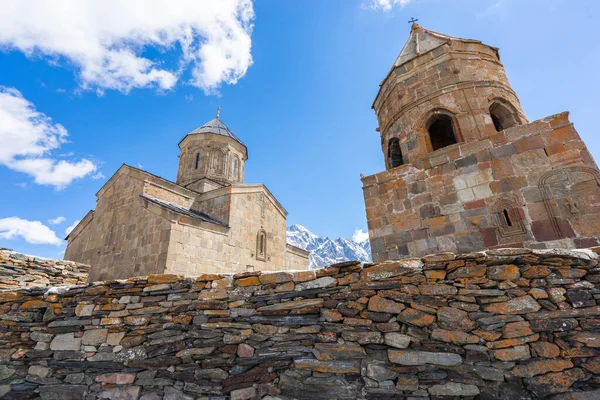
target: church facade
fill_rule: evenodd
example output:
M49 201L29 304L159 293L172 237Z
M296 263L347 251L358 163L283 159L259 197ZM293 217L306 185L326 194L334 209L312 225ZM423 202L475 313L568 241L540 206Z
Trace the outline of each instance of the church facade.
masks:
M362 179L370 239L374 262L446 251L462 253L502 247L561 248L578 248L596 246L600 243L600 173L592 157L565 112L529 122L507 78L497 49L475 40L457 38L430 31L414 23L408 40L390 71L381 84L373 105L378 119L379 131L386 170Z
M174 183L134 167L123 165L98 192L96 208L88 213L67 237L68 243L64 259L92 265L89 281L126 278L153 274L171 273L192 276L206 273L238 273L250 271L308 270L308 252L286 243L286 220L287 212L267 188L261 184L244 184L245 161L248 157L247 147L224 125L217 112L217 117L187 135L179 144L180 152L177 179Z

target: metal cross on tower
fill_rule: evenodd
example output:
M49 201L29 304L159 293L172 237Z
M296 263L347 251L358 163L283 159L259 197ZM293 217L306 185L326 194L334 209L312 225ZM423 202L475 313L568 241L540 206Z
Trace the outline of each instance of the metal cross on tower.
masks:
M414 17L411 17L411 20L407 22L412 23L413 23L413 24L417 22L419 20L414 18Z
M221 109L219 105L217 108L216 117L218 120L220 117L220 113Z

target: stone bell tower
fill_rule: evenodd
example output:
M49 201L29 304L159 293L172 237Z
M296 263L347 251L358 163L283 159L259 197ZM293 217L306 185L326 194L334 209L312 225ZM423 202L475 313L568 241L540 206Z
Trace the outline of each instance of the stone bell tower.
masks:
M381 143L386 171L362 179L369 231L374 261L429 254L441 251L467 252L499 247L586 247L599 244L600 235L600 173L590 154L569 120L566 112L529 123L505 74L497 49L475 40L457 38L431 31L414 23L407 42L383 82L373 104L378 120Z
M247 148L220 119L220 108L218 108L216 118L210 121L186 135L179 145L180 150L178 174L176 183L189 189L202 193L225 186L244 183L244 164L248 157Z

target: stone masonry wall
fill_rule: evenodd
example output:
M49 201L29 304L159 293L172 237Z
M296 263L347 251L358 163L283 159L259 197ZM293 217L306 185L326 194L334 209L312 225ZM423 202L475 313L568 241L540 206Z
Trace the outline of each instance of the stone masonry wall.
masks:
M561 113L529 124L516 126L490 136L484 140L460 143L437 150L413 164L407 164L363 178L363 186L370 239L375 262L409 256L420 256L440 251L449 251L459 253L506 247L567 248L593 247L600 243L600 173L584 143L568 118L568 113Z
M0 399L94 399L170 400L179 399L348 399L445 398L517 399L538 398L569 392L552 398L590 399L600 395L600 277L598 256L591 251L505 249L458 255L448 253L380 264L343 263L316 271L203 275L194 280L168 274L60 288L35 288L0 292Z
M0 250L0 290L5 290L22 288L27 287L41 287L65 285L74 285L87 283L90 266L67 261L42 258L22 254L8 250Z

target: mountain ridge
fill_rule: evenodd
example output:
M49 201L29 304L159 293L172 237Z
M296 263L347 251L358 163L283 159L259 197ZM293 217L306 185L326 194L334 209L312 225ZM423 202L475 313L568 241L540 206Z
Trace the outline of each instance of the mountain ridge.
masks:
M329 239L328 237L320 237L301 225L295 224L287 228L287 242L291 245L295 246L310 252L309 261L309 269L318 269L333 264L345 261L355 260L371 262L371 254L370 243L368 239L358 242L348 238Z

